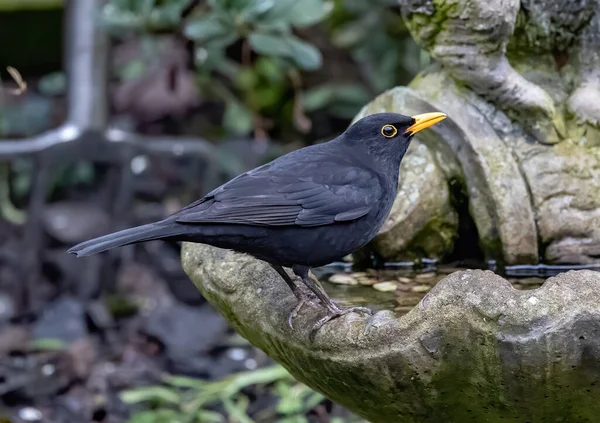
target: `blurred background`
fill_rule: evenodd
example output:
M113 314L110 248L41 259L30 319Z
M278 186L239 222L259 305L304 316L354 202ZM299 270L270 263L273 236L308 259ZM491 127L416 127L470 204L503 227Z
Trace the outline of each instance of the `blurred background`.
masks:
M180 267L179 245L157 242L128 247L83 260L67 256L64 251L75 243L121 228L160 219L236 175L294 149L330 138L342 132L365 103L387 89L408 83L431 59L410 39L394 0L0 0L0 421L23 422L305 422L336 423L362 421L299 383L233 332L197 291Z

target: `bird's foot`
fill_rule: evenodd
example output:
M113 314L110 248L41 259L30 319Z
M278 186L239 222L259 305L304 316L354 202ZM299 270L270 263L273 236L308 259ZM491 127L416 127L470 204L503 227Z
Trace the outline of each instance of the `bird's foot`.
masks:
M297 295L298 301L296 305L293 310L289 313L288 318L288 323L291 329L293 329L293 319L296 318L301 309L308 303L310 304L314 303L318 298L312 293L308 294L298 289L298 293Z
M327 315L318 321L313 327L309 336L310 341L313 342L317 332L327 323L332 320L341 316L354 312L361 313L365 313L369 315L373 315L373 311L368 308L364 307L355 307L341 308L332 302L327 305Z

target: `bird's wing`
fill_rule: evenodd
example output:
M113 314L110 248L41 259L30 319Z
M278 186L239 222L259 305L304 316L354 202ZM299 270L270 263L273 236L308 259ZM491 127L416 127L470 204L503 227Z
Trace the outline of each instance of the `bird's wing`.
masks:
M283 166L266 165L241 175L216 189L200 200L183 209L178 215L176 221L182 223L218 223L247 224L263 226L286 226L295 225L305 227L317 226L357 219L369 213L381 195L381 186L377 175L370 171L337 161L327 162L320 161L288 163Z

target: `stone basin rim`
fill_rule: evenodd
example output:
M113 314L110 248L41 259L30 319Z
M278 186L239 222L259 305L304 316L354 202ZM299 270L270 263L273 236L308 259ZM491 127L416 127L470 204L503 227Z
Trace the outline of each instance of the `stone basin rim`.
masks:
M420 319L427 318L438 319L428 304L432 296L436 296L443 287L437 288L442 284L446 284L449 277L460 278L473 275L482 274L493 278L498 290L510 296L518 303L528 303L535 305L540 301L539 297L544 295L561 282L561 275L568 274L580 274L584 272L596 273L598 287L600 290L600 272L586 269L576 270L571 270L546 278L540 287L529 289L516 289L512 283L502 276L489 270L473 269L464 269L450 273L442 279L413 307L404 315L398 316L393 310L383 310L375 312L372 317L359 313L354 313L340 317L337 321L347 319L348 321L331 328L335 323L329 323L331 330L342 331L347 328L348 323L359 321L365 324L365 330L368 330L368 325L381 322L380 329L384 324L389 325L389 329L395 331L403 331L404 323L414 324L415 318ZM318 333L315 338L314 346L324 346L328 344L324 339L323 333ZM564 291L559 289L548 294L567 301L562 295ZM381 354L373 352L373 356L385 355L386 351L381 351ZM359 347L363 343L358 343L354 346ZM320 314L317 310L310 313ZM517 308L525 304L518 304ZM393 345L394 341L388 344Z
M390 310L377 311L373 316L351 313L329 322L316 334L314 342L310 342L308 335L313 324L324 315L322 307L306 305L294 321L294 331L287 324L287 315L295 304L295 298L287 286L272 269L258 260L231 251L221 250L219 253L231 269L255 272L254 287L249 284L236 287L228 292L219 287L208 277L201 283L195 283L211 303L227 303L227 307L235 311L235 321L231 321L231 316L224 316L247 338L256 340L256 335L267 336L280 344L309 351L311 355L322 356L328 360L358 361L388 354L388 348L397 348L402 342L408 346L419 338L419 334L428 332L424 326L444 319L443 312L464 314L479 313L482 322L489 322L503 316L507 326L527 328L534 320L543 319L548 307L555 307L557 303L563 312L569 309L568 304L577 302L580 307L588 307L592 310L600 311L599 307L585 300L590 296L585 292L591 290L600 292L600 272L589 270L572 270L547 278L539 288L525 290L516 289L507 279L488 270L462 270L454 272L440 280L423 299L405 315L397 316ZM192 247L185 247L187 252L197 255L220 249L196 245ZM264 311L260 314L246 311L258 307ZM581 284L573 285L572 275L581 280ZM195 270L188 265L184 268L189 275ZM232 298L236 301L226 301Z

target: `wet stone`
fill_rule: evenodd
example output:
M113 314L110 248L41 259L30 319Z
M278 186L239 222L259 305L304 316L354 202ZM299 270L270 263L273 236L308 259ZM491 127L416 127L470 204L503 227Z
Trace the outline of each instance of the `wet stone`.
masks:
M418 286L414 286L410 289L414 292L420 293L424 293L428 292L431 288L431 286L427 285L416 285Z
M367 277L357 278L359 284L361 285L368 286L372 286L378 283L378 280L374 278Z
M358 281L353 276L346 274L334 274L329 278L329 282L331 283L345 285L357 285Z
M429 272L425 273L419 274L415 276L415 280L420 281L427 281L433 279L437 276L435 272Z
M413 284L399 283L397 285L397 291L404 292L410 292L412 289Z
M382 292L395 292L397 288L397 283L394 281L384 281L386 282L382 282L374 284L373 287L375 289Z

